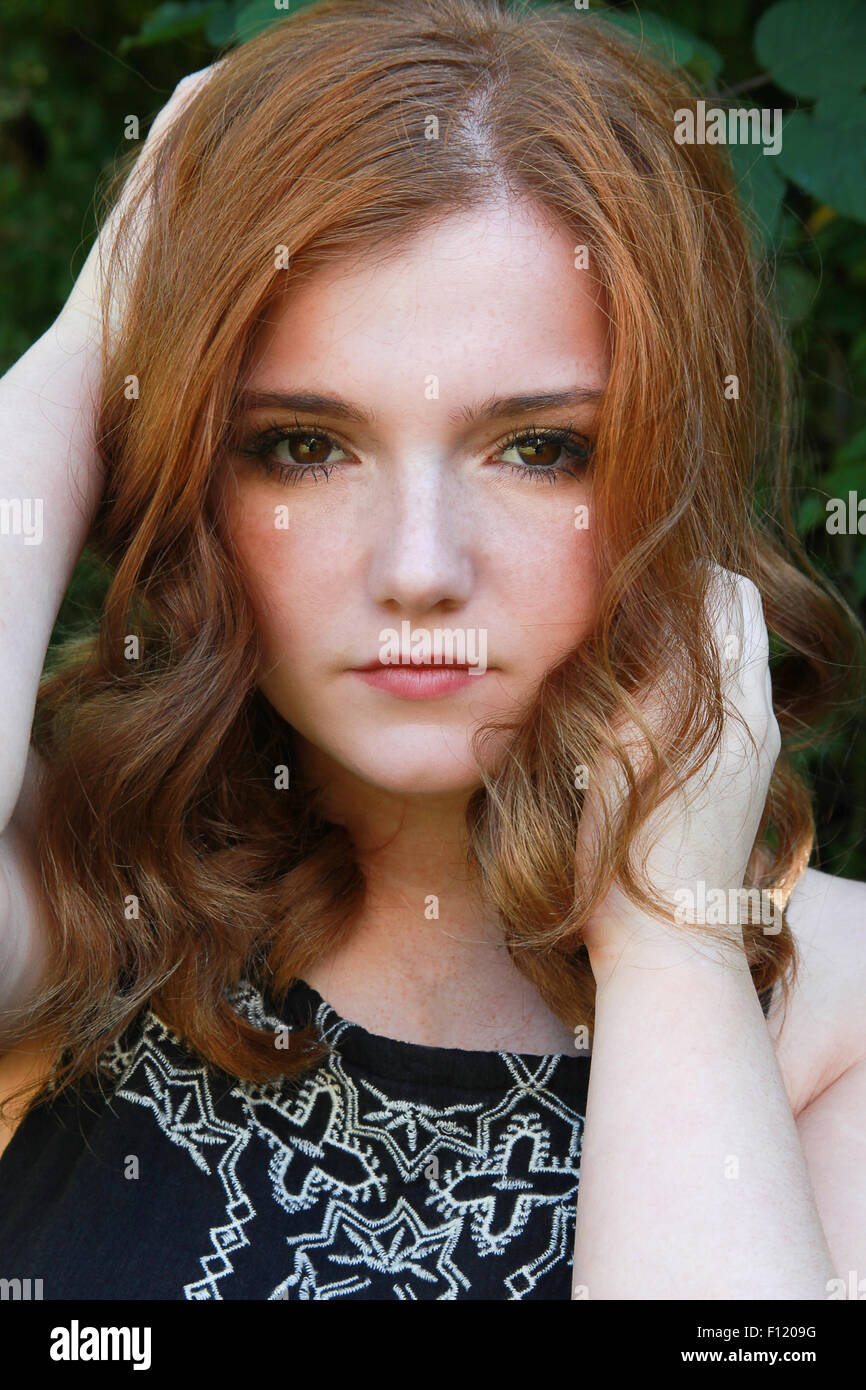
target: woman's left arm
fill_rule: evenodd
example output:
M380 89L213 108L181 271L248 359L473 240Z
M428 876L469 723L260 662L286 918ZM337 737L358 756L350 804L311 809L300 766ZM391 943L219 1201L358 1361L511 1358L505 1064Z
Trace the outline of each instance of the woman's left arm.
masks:
M834 1256L834 1275L826 1294L827 1298L863 1300L866 1296L866 1060L865 1056L850 1067L797 1117L797 1130L806 1160L822 1225Z
M822 1299L832 1295L834 1279L848 1273L834 1266L798 1130L752 979L736 914L724 925L674 929L636 907L615 884L583 935L596 981L596 1014L577 1213L573 1296L625 1299ZM653 813L644 832L646 870L655 890L668 902L681 901L680 889L708 899L711 889L737 895L760 826L780 739L772 705L766 630L759 592L748 580L727 574L735 582L713 623L720 650L729 651L732 630L739 633L726 693L743 722L727 721L717 760ZM850 1161L828 1156L827 1183L836 1187L830 1209L837 1213L842 1202L866 1207L866 1182L851 1170L863 1150L848 1134ZM839 1079L835 1108L842 1129L862 1131L865 1080L859 1072ZM598 817L591 792L585 806L575 870L580 874ZM644 711L651 720L665 703L654 691ZM607 801L617 779L600 778L599 790ZM857 1240L866 1245L866 1226Z
M778 1033L774 1049L788 1090L819 1213L838 1275L828 1297L866 1299L866 1010L866 884L809 869L795 888L788 911L798 948L797 990L783 1016L771 1009L770 1033Z
M619 954L615 966L599 985L578 1205L573 1296L622 1299L826 1299L836 1276L795 1123L743 949L732 947L723 958L655 936L658 922L647 920L647 932ZM841 1094L836 1114L862 1126L865 1078L852 1091L850 1110ZM864 1188L862 1173L842 1174L831 1161L828 1180L852 1180Z

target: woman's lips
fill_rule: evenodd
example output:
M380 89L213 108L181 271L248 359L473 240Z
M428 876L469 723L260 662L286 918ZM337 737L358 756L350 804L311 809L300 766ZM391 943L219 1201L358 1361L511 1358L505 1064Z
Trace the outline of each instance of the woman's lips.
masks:
M356 669L352 673L367 684L399 698L408 699L427 699L446 695L483 680L485 671L473 674L471 668L457 666L405 665L392 665L368 669Z

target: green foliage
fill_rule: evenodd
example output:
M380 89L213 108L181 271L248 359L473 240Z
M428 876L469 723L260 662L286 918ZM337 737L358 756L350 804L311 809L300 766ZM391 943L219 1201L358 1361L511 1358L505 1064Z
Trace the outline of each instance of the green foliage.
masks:
M866 148L866 97L863 93L842 91L819 99L812 112L795 111L785 122L782 149L778 157L781 170L791 182L837 212L866 223L866 180L864 176L864 152Z
M220 49L233 44L247 41L266 28L302 8L306 0L249 0L242 4L227 4L220 0L170 0L154 9L145 20L137 34L126 35L120 42L119 51L124 52L140 47L166 43L192 35L198 35L215 48Z
M762 151L750 145L730 145L728 151L737 180L744 210L763 251L771 252L778 239L783 201L787 183L778 168L778 158L764 156Z
M860 535L833 536L826 531L827 499L866 492L866 5L862 0L655 0L650 8L618 1L604 8L593 0L591 7L671 64L681 64L700 87L708 105L759 108L784 112L782 148L774 157L753 144L728 147L742 202L758 248L772 269L802 384L802 442L798 448L793 511L799 533L817 567L826 573L853 607L866 605L866 545ZM216 0L118 0L95 17L73 0L11 0L4 7L0 75L0 259L9 293L0 312L0 370L5 370L51 322L70 290L95 232L98 208L93 192L116 158L126 153L125 120L132 113L140 119L141 138L182 75L204 67L224 50L301 9L306 0ZM866 733L857 729L829 740L804 763L816 789L826 868L866 880ZM105 579L85 551L58 621L53 641L95 620ZM582 10L563 0L560 7L580 23Z
M718 74L723 65L723 58L716 49L671 19L667 19L642 8L639 14L620 11L611 11L608 16L609 22L655 49L670 65L685 68L699 81L707 81Z
M171 0L153 11L142 24L137 34L125 36L118 45L118 52L125 53L135 48L167 43L176 39L207 31L213 18L226 8L216 0Z
M770 7L757 24L754 43L756 58L768 70L777 86L796 96L810 98L833 95L842 90L856 93L864 85L864 55L866 51L866 9L860 0L823 0L819 6L812 0L782 0Z

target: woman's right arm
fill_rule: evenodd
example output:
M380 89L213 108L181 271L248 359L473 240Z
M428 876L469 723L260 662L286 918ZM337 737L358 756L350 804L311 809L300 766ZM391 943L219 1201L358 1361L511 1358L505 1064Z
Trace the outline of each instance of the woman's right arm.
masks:
M26 1006L40 985L44 960L44 904L36 840L35 795L41 761L30 740L39 681L55 620L99 503L105 481L94 438L101 369L101 258L116 225L114 213L100 234L58 318L0 380L0 1053L3 1049L3 1011ZM118 213L134 190L137 176L162 135L217 65L184 77L154 121L120 202Z
M39 758L29 742L37 691L52 628L101 496L103 478L94 440L94 415L100 365L97 308L89 298L90 262L56 321L0 379L0 1010L25 1004L38 986L41 966L41 890L31 833L34 790L39 773Z

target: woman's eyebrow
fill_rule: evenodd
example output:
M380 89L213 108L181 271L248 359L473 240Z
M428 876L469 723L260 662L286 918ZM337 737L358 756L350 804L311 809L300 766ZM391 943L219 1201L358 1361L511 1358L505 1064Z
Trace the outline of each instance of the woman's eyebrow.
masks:
M577 386L556 392L539 392L501 397L492 397L484 401L461 407L449 414L448 418L451 423L465 422L470 424L481 420L516 416L545 409L599 402L605 389ZM239 409L244 412L259 409L284 409L298 413L327 414L333 417L349 419L364 424L374 424L376 419L375 412L367 411L360 406L341 397L312 392L261 391L253 389L242 392L239 398Z

